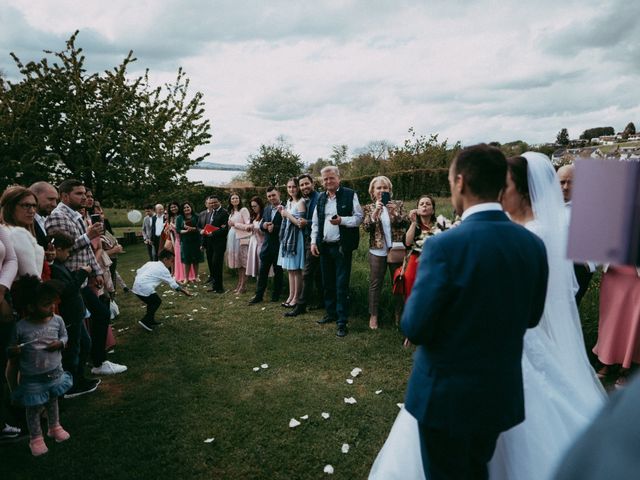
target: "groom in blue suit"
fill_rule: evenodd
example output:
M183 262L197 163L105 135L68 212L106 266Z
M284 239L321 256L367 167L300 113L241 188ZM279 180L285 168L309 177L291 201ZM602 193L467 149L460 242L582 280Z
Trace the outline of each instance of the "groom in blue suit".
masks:
M463 149L453 161L449 173L453 205L462 218L461 225L425 242L416 280L403 315L401 326L408 339L418 346L405 400L406 409L418 420L424 469L428 479L488 479L487 463L493 455L498 434L524 421L524 403L521 360L525 330L537 326L543 311L546 293L548 271L545 247L538 237L508 219L498 202L507 176L507 161L499 149L482 144Z

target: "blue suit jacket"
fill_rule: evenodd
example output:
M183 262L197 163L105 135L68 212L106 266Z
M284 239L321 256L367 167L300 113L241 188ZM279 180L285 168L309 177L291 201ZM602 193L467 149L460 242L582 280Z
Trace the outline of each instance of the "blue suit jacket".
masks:
M272 209L270 203L264 207L263 218L260 224L260 228L265 234L265 238L262 245L261 251L261 255L273 254L277 255L280 245L279 234L282 222L282 217L280 213L275 210L272 215ZM274 227L272 232L269 232L264 226L264 222L272 222Z
M406 305L401 324L403 331L412 343L418 345L405 400L406 409L424 426L460 434L476 432L501 432L524 420L524 407L521 362L524 332L539 322L544 307L548 273L545 247L539 238L521 226L511 222L503 212L491 211L472 214L457 227L430 239L425 243L415 284Z

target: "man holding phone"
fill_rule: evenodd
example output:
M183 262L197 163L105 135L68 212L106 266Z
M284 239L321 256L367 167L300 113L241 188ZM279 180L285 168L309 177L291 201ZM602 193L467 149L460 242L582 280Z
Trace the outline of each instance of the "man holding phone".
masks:
M62 182L59 187L60 202L47 218L45 222L45 226L48 236L58 231L64 232L75 240L69 256L64 264L70 271L74 272L87 265L92 268L91 276L95 276L95 284L99 289L103 283L103 271L97 262L90 242L103 233L103 222L97 222L87 227L78 210L87 206L87 198L85 186L80 180L69 179ZM82 286L81 293L86 307L91 315L91 359L94 366L91 370L92 375L108 375L124 372L127 367L106 360L105 346L110 316L109 308L100 300L86 281Z
M315 256L320 256L324 292L326 315L317 324L337 323L337 337L343 337L347 335L348 299L352 257L352 253L359 245L359 226L363 220L363 212L354 190L341 186L339 170L334 166L326 166L321 171L322 182L326 191L319 196L316 209L313 214L310 251Z

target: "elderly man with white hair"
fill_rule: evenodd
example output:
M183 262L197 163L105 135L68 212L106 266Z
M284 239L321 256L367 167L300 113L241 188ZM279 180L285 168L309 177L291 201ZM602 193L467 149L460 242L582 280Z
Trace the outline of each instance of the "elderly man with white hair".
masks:
M334 166L326 166L321 171L322 182L326 191L319 196L316 209L313 213L310 250L313 255L320 256L321 267L323 280L326 315L317 324L337 323L337 337L343 337L347 335L348 298L352 258L353 251L359 246L359 226L363 220L363 213L355 190L340 186L340 176L338 168Z

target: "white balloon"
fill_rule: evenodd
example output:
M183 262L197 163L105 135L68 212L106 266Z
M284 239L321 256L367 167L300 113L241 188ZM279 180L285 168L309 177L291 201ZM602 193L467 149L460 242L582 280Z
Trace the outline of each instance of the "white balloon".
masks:
M140 211L136 210L132 210L127 213L127 217L130 222L134 224L139 222L142 218L142 214Z

